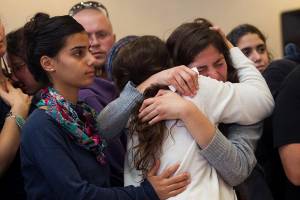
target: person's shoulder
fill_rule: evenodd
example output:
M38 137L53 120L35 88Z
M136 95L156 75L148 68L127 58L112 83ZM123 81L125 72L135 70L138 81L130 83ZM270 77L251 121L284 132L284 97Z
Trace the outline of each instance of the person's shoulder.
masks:
M23 128L23 130L34 129L42 129L47 127L52 123L48 123L53 120L52 119L45 111L46 110L39 109L35 109L28 117L25 124Z
M271 62L267 68L263 73L264 77L265 76L272 73L281 73L288 74L296 68L299 64L293 61L286 59L279 59Z
M291 73L290 72L283 83L283 87L289 87L298 91L299 91L298 89L300 82L300 67L295 68Z

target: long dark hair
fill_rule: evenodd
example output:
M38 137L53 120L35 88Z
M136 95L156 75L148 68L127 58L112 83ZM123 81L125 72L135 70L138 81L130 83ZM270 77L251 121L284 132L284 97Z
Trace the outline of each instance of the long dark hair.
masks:
M129 81L137 85L141 83L154 74L170 67L172 64L170 56L164 42L155 36L142 36L130 42L125 46L119 50L113 62L112 69L112 76L118 88L122 90L125 85ZM142 122L138 117L138 111L143 101L140 101L135 107L129 125L129 133L132 138L135 134L138 138L139 144L133 147L133 163L135 168L142 171L142 175L145 177L148 171L153 165L156 159L160 157L162 145L165 134L165 127L164 122L161 122L150 125L146 122ZM159 89L164 88L166 86L155 85L157 86L152 86L146 89L144 93L144 99L155 96Z
M67 37L73 34L83 32L84 28L74 19L70 16L67 15L63 16L58 16L50 18L48 14L42 13L37 13L29 22L25 24L24 29L24 35L27 42L26 55L26 59L29 70L37 81L44 85L46 85L50 83L47 73L43 69L41 65L40 60L42 56L48 56L52 58L56 56L65 44Z
M128 153L132 153L133 163L136 169L141 171L143 178L146 178L148 171L152 168L156 161L161 155L163 142L166 136L167 129L163 121L150 125L146 122L141 121L138 116L139 112L139 108L140 108L143 102L141 100L136 106L133 110L132 117L129 124L129 134L132 140L135 134L138 138L139 143L131 148ZM145 100L146 99L155 96L160 89L167 89L167 87L163 85L152 85L145 90L143 94Z
M229 50L224 40L220 34L214 30L211 30L212 24L208 20L201 18L196 18L193 22L185 23L176 28L171 34L167 40L166 44L169 51L173 59L174 65L188 65L193 62L193 61L198 54L210 45L216 48L219 52L223 54L228 67L228 81L233 82L238 82L237 74L235 68L233 68L233 64L231 59Z

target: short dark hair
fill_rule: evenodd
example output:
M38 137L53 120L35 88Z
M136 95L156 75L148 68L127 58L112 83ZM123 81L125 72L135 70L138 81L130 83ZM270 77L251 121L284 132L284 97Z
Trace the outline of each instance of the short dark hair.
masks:
M42 13L37 13L29 22L25 24L24 29L24 35L27 42L26 54L27 56L27 64L30 71L33 75L36 80L42 84L48 85L50 81L46 73L43 69L41 65L40 60L42 56L48 56L52 58L56 56L65 44L67 37L76 33L84 32L84 28L74 19L68 15L62 16L58 16L50 18L48 14Z
M128 81L132 81L134 84L138 85L144 81L152 75L163 70L171 67L171 58L165 44L162 40L155 36L142 36L130 42L126 45L120 49L113 61L112 68L112 73L113 79L117 87L122 90Z
M166 44L169 51L173 59L174 65L188 65L193 62L193 61L198 54L210 45L214 46L219 52L223 54L228 67L228 81L235 82L239 81L238 80L236 75L236 71L233 66L229 50L224 40L220 34L216 31L211 29L212 23L207 20L203 18L196 18L193 22L185 23L176 28L171 34L167 40Z

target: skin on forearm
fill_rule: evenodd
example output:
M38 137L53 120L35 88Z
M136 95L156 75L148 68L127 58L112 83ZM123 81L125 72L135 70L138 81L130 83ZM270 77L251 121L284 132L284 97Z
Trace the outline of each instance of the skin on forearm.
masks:
M20 130L16 123L16 119L12 117L7 117L1 131L0 138L0 176L4 173L14 159L20 144ZM11 112L15 115L19 115L25 119L27 116L29 110L29 106L28 102L22 102L17 104L11 108Z
M187 101L187 105L183 112L180 113L180 118L184 123L191 134L195 140L201 148L205 148L211 141L213 138L215 134L215 127L199 109L191 102Z
M143 93L144 92L146 88L150 87L152 84L159 83L159 82L156 77L157 76L153 75L147 79L136 87L137 90L141 93Z
M15 119L11 117L7 117L5 121L4 125L1 131L0 138L0 177L10 165L14 158L19 147L20 141L20 132L19 128L16 123Z
M286 175L290 182L297 186L300 186L300 144L296 143L295 144L291 144L285 145L279 148L279 152L282 164Z

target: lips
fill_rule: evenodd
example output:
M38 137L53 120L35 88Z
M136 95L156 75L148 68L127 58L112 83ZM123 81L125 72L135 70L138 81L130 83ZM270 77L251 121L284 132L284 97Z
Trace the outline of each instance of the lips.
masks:
M92 55L96 58L101 58L106 56L106 53L104 52L92 52Z
M260 65L255 67L259 70L262 70L266 67L264 65Z
M88 72L84 73L89 76L95 76L95 71L90 71Z

